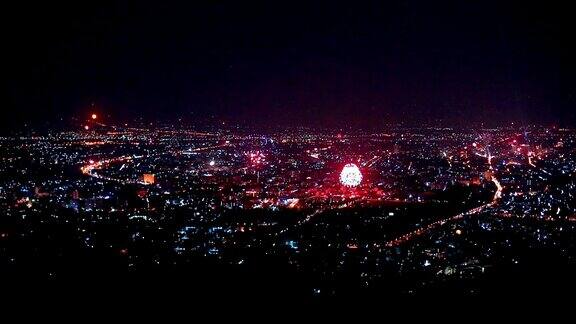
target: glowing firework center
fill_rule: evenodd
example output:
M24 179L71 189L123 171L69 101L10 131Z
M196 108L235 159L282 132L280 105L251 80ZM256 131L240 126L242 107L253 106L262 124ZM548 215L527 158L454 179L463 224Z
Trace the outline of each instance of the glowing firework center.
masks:
M351 187L355 187L359 185L361 183L362 179L362 175L358 167L354 164L346 164L342 170L340 174L340 181L344 186Z

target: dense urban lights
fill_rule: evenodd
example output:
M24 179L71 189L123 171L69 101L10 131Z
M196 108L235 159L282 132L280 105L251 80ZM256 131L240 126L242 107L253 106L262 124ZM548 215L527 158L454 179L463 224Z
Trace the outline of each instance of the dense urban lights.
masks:
M265 156L262 152L258 151L256 151L248 153L248 158L249 156L250 161L253 166L257 166L261 164L265 161Z
M309 129L267 135L264 142L256 129L240 130L236 128L209 130L183 129L172 126L153 127L147 123L139 127L129 128L94 123L40 137L13 137L0 139L10 158L0 161L0 173L5 176L0 183L0 210L11 216L4 220L21 222L23 235L43 233L47 239L54 234L40 226L47 220L72 226L59 229L70 241L81 246L81 253L107 253L124 258L127 266L146 273L148 263L162 268L165 264L187 267L191 259L217 257L219 263L242 265L249 256L265 267L269 256L292 261L304 274L324 279L341 270L360 280L362 287L387 283L381 272L391 268L413 285L481 277L486 267L517 261L516 250L504 251L510 247L510 237L519 237L514 246L527 243L532 247L549 247L551 254L557 246L573 241L576 207L573 197L576 165L576 131L531 127L528 140L517 128L458 130L447 128L397 128L385 133L361 133L335 134ZM18 236L0 231L0 239L13 241L15 258L9 255L0 261L26 269L27 250L18 249ZM321 281L313 281L307 289L313 294L325 294L324 289L313 288ZM409 278L414 271L427 273L426 278ZM342 294L336 283L327 294ZM338 265L318 269L318 262ZM37 271L53 272L48 263ZM67 247L59 245L64 255L78 255L66 251ZM490 140L482 140L478 134L489 134ZM37 242L39 248L47 244L40 237ZM359 262L367 267L357 273ZM324 253L327 246L337 253ZM101 224L114 224L101 230ZM475 250L465 250L467 246L476 246ZM456 248L463 253L449 253ZM119 235L121 240L110 239Z

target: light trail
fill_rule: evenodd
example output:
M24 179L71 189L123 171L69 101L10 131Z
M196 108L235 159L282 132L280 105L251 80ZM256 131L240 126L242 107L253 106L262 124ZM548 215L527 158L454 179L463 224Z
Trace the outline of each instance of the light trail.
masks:
M123 162L131 162L137 159L147 158L169 154L171 152L164 152L156 154L151 154L144 156L124 156L116 157L95 162L90 162L80 168L81 172L85 175L98 179L116 182L124 184L135 184L150 185L142 181L130 180L119 179L102 175L94 172L95 171L101 170L112 164ZM193 149L188 151L182 150L171 154L182 154L186 152L200 152L229 146L232 144L226 143L227 144L222 144L203 147Z
M94 172L95 171L100 170L104 168L113 163L126 162L132 161L135 158L131 156L123 156L114 158L102 160L97 162L93 162L83 166L80 168L82 173L93 178L117 182L125 184L132 183L137 183L137 181L133 181L118 179L110 177L105 176Z
M278 236L285 233L289 231L297 228L309 222L310 222L311 219L325 211L327 209L321 208L314 210L313 212L309 214L303 219L297 222L293 225L289 227L287 227L275 233L273 233L274 236Z
M382 159L383 156L382 155L378 156L379 155L375 156L371 159L363 163L362 164L363 167L367 167L370 168L381 159Z
M534 164L532 160L532 156L530 155L528 155L528 164L531 166L536 168L537 167L536 164Z
M496 185L497 189L491 201L481 206L474 208L462 213L443 219L434 222L424 227L421 227L405 234L390 241L385 244L388 247L394 247L404 243L422 235L438 227L442 226L447 223L456 220L461 219L466 216L477 214L481 212L490 207L494 206L502 196L502 192L503 188L498 180L493 176L491 181Z
M490 207L495 206L502 196L503 187L495 175L491 175L491 180L497 188L490 202L453 216L439 220L414 230L387 242L386 242L385 246L390 247L395 247L422 235L449 222L460 219L466 216L474 215L479 213ZM492 161L492 154L481 155L477 153L476 154L487 159L489 170L493 170Z
M323 207L325 208L320 208L316 209L309 214L304 218L297 222L293 225L285 228L273 234L274 236L278 236L287 232L291 230L297 229L299 227L305 224L310 222L314 217L321 214L326 211L330 209L329 207ZM348 207L347 202L336 207L333 209Z

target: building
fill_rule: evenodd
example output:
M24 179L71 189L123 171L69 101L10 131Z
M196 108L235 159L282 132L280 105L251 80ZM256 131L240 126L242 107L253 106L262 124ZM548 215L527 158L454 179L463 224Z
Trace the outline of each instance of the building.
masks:
M155 182L155 175L153 174L144 174L143 177L143 182L146 184L154 184Z

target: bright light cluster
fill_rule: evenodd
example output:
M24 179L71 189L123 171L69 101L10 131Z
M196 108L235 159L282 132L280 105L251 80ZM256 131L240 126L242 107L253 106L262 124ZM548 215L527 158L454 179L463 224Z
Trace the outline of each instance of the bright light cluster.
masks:
M359 185L361 183L362 179L362 175L358 167L354 164L346 164L342 170L340 174L340 181L344 186L351 187L355 187Z
M257 166L261 164L265 161L265 155L259 151L249 152L248 154L250 161L253 166Z

